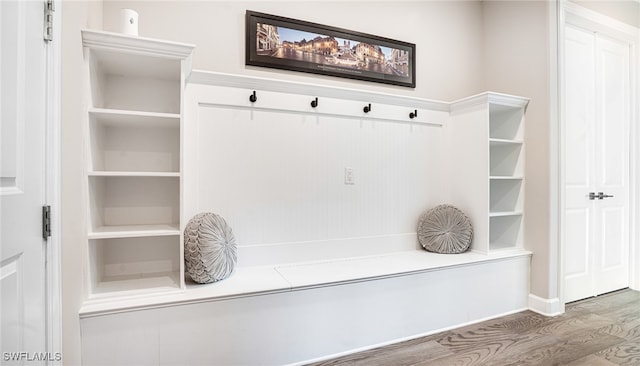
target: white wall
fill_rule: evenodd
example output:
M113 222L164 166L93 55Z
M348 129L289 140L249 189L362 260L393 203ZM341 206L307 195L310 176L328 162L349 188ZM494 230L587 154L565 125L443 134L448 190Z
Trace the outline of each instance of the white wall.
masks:
M104 30L117 31L119 26L119 12L121 8L131 8L139 12L139 31L141 36L153 37L195 44L194 68L227 73L279 78L295 81L303 81L356 88L447 101L454 100L483 91L481 2L475 1L397 1L257 1L251 2L233 1L104 1ZM416 85L415 89L306 74L245 66L245 10L251 10L344 28L416 44Z
M526 152L525 163L525 247L533 252L531 272L531 293L546 299L557 298L555 283L551 273L554 266L555 254L550 247L549 203L550 191L549 179L550 161L550 110L549 99L551 70L549 68L550 46L549 42L548 7L556 4L539 1L483 1L484 24L485 84L488 90L524 96L531 99L526 114L525 139Z

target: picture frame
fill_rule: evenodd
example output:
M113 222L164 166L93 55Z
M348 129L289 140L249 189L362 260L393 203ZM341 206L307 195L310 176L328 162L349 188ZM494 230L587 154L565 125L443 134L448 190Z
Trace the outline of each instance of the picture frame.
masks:
M246 10L246 65L288 70L396 85L416 88L415 44L305 21Z

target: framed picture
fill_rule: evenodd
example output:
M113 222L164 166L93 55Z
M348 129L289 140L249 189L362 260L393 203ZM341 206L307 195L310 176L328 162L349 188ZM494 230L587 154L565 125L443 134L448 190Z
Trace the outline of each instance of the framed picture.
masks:
M342 77L410 87L415 88L415 44L390 39L309 22L250 11L246 11L246 65L266 67Z

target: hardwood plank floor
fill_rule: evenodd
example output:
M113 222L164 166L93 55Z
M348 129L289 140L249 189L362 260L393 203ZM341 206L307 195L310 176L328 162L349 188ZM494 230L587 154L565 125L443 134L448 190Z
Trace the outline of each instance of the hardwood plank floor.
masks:
M617 365L640 366L640 292L627 289L572 303L567 305L565 314L555 317L546 317L533 312L527 311L416 339L313 364L315 366L363 365L372 366L470 366L474 365L491 366L520 366L524 365L547 366L608 366Z

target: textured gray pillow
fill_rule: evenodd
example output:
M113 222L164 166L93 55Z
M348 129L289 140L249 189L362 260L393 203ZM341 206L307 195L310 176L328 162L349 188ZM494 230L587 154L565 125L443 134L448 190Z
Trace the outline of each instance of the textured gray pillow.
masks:
M221 216L211 213L200 213L193 217L185 227L184 236L184 253L186 272L197 283L209 283L225 279L232 273L237 261L237 245L231 228Z
M448 254L461 253L466 251L470 246L473 235L472 225L468 217L462 211L451 205L439 205L429 210L421 215L419 220L417 232L418 239L423 248L432 252Z

